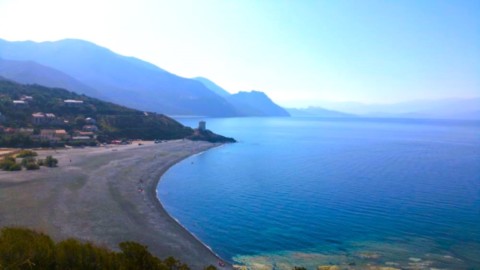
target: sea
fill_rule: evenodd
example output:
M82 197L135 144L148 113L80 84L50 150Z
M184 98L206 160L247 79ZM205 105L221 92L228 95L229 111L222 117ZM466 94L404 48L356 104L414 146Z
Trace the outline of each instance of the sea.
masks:
M480 269L480 122L456 120L345 118L291 118L219 118L209 119L189 118L177 119L184 124L195 128L200 120L206 120L207 128L217 133L236 138L237 143L223 145L188 158L175 165L162 176L157 189L159 200L171 215L222 258L231 263L247 266L251 269L292 269L295 265L315 270L319 266L335 265L347 269L382 269L451 269Z

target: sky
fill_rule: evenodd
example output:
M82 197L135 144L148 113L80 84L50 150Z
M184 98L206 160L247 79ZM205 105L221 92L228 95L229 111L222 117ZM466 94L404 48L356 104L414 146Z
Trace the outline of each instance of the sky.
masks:
M53 41L68 38L84 39L108 48L119 54L137 57L183 77L205 76L230 92L250 90L264 91L275 101L283 106L304 107L324 101L352 101L368 103L389 103L420 99L467 98L480 96L480 0L401 0L397 1L351 0L318 0L138 0L134 1L114 0L0 0L0 38L12 41L28 40L39 41Z

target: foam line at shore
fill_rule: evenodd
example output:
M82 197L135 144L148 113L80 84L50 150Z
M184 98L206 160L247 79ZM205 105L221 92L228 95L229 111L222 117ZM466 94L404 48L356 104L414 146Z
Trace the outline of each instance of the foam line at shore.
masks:
M219 148L224 146L224 144L219 144L210 148L191 155L187 156L176 161L165 169L162 174L158 179L155 184L155 194L157 201L165 213L181 227L190 234L200 243L222 262L227 263L226 267L232 267L231 262L224 259L213 250L210 246L205 243L197 236L192 232L185 227L179 220L171 215L166 209L162 203L158 194L158 185L164 176L167 171L174 166L191 158L199 156L204 154L208 151L214 148Z

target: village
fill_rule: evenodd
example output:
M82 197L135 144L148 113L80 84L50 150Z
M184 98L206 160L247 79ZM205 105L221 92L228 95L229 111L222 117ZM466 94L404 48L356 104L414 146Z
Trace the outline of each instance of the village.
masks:
M47 145L52 146L64 145L67 143L73 145L93 145L97 144L97 137L99 130L96 120L92 117L75 116L73 124L70 120L58 116L51 112L35 112L30 115L29 120L24 127L6 127L1 124L7 123L9 119L0 112L0 134L12 137L13 138L18 137L23 139L27 138L31 140L33 144L39 144L43 146ZM20 99L12 101L13 107L17 110L27 109L34 100L33 96L22 95ZM64 99L63 103L66 108L77 108L85 105L83 100Z

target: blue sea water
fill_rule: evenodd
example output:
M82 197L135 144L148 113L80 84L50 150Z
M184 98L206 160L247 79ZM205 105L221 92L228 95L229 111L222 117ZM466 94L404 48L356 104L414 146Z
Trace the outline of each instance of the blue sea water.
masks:
M265 266L275 269L290 269L294 265L301 265L313 270L319 265L333 264L360 268L373 265L408 268L480 269L480 122L441 120L282 118L230 118L226 119L207 119L207 127L215 132L236 138L238 143L225 145L187 159L174 166L162 177L157 190L161 202L172 216L226 260L255 267ZM185 124L195 126L199 119L178 119Z

